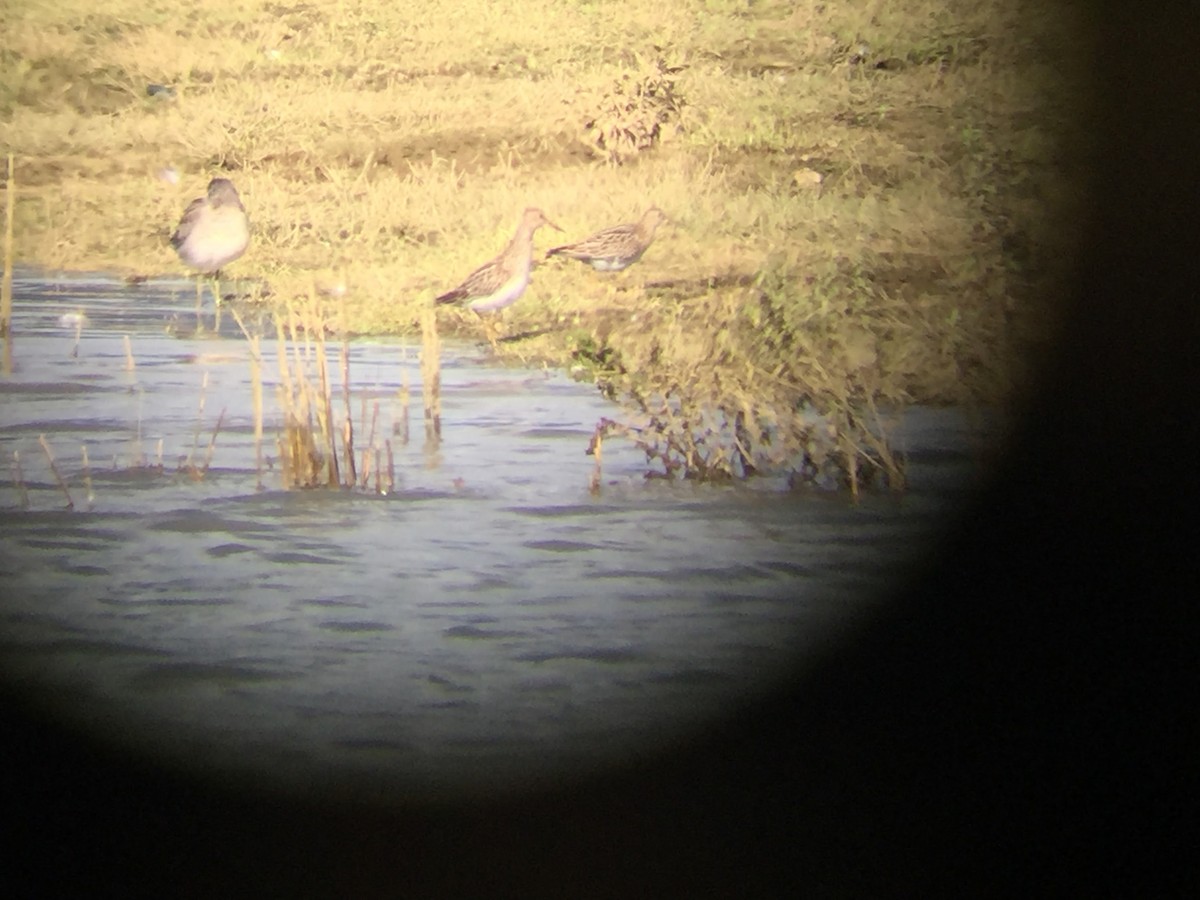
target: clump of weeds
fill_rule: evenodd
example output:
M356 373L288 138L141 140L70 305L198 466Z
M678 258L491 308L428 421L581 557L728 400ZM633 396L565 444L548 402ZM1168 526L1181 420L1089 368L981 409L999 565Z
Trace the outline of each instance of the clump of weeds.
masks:
M642 62L638 71L623 73L587 102L590 110L583 124L584 140L597 156L613 164L618 164L656 146L663 138L667 129L680 130L680 119L685 103L676 85L675 75L684 67L669 65L662 56Z

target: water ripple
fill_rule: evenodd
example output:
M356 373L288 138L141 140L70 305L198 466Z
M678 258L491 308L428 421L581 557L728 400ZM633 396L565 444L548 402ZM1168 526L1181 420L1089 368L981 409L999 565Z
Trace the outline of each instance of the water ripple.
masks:
M501 778L548 778L633 753L760 691L871 612L878 596L903 577L973 470L962 418L938 409L914 417L909 447L911 492L902 499L868 496L857 507L836 496L644 479L645 458L627 442L606 441L600 494L590 492L596 461L583 452L598 420L619 414L597 391L560 375L485 367L479 347L446 344L442 360L442 442L424 447L415 400L408 444L399 439L397 393L404 384L419 399L422 375L413 341L353 342L355 436L366 449L361 403L379 401L380 429L392 442L397 485L387 497L357 490L283 491L276 466L257 468L246 346L230 320L209 336L167 327L192 318L193 284L183 281L129 288L99 277L45 281L27 276L17 280L17 372L0 383L0 449L10 463L0 475L1 677L48 695L80 728L121 721L123 739L183 764L225 767L294 790L361 779L367 793L487 786ZM264 394L275 397L278 350L270 333L262 342ZM70 512L37 438L45 433L77 507ZM62 315L83 315L80 345L58 324ZM277 422L268 420L264 456L270 461ZM125 368L125 334L137 365Z

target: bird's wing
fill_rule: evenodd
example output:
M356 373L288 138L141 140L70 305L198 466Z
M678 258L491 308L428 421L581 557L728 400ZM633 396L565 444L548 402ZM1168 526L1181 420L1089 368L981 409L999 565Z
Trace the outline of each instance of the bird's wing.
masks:
M586 238L574 243L554 248L548 251L546 255L551 256L559 253L580 259L588 259L599 256L606 256L615 248L623 246L628 240L628 236L632 234L635 226L629 225L618 225L600 231Z
M505 280L499 259L493 259L475 270L456 288L438 298L438 302L448 303L472 297L486 296L499 289Z
M171 245L177 248L185 242L202 214L206 204L206 198L196 198L189 203L184 212L175 231L170 239Z

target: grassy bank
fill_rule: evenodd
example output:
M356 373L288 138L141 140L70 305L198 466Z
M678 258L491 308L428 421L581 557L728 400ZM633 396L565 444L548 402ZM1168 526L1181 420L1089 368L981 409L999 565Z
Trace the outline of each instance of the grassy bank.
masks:
M539 265L528 293L507 315L501 353L592 368L642 411L644 427L708 418L718 456L770 462L811 443L811 430L790 420L806 403L853 429L873 401L1005 401L1022 385L1023 364L1052 331L1054 288L1068 276L1082 207L1079 173L1088 153L1079 121L1085 44L1069 4L904 0L888 2L626 2L412 3L112 0L0 0L7 33L0 55L0 150L17 155L17 259L56 268L109 270L151 276L182 271L165 240L183 207L218 172L234 179L252 216L252 248L227 274L270 286L271 301L305 293L312 282L346 282L345 323L357 333L417 330L422 307L504 246L525 206L538 205L574 239L658 205L673 219L639 264L613 277L558 259ZM677 99L651 146L612 165L588 126L612 106L614 87L657 78ZM442 314L443 328L479 333L473 315ZM173 87L174 97L148 94L150 83ZM178 184L157 177L168 165L180 173ZM618 124L640 128L638 109ZM542 230L538 248L560 235Z

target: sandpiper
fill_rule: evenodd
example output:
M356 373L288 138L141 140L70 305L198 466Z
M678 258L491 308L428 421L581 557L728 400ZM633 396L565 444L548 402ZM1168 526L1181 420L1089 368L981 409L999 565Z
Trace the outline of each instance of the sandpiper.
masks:
M560 231L560 227L550 221L540 209L531 207L525 210L516 232L503 252L471 273L459 286L437 297L437 304L459 303L477 312L498 310L512 304L523 294L530 280L533 234L543 224Z
M546 253L547 258L559 254L585 263L600 271L622 271L639 260L653 241L657 227L668 220L666 216L658 207L650 207L637 223L618 225L600 231L578 242L554 248Z
M214 178L209 183L205 197L196 198L189 203L169 241L183 262L203 275L211 275L214 279L213 291L215 300L219 303L219 294L215 281L222 267L242 256L249 243L249 224L247 215L234 184L226 178ZM199 306L199 281L197 287L197 300Z
M187 265L203 274L216 274L222 267L243 255L249 243L249 226L247 214L233 183L226 178L214 178L209 183L206 196L192 200L187 207L170 241L180 257Z

